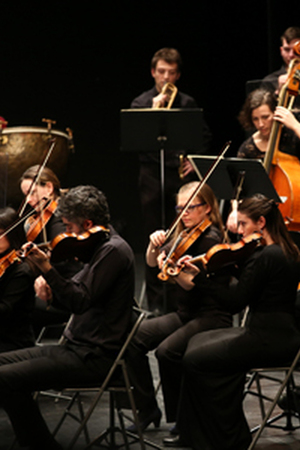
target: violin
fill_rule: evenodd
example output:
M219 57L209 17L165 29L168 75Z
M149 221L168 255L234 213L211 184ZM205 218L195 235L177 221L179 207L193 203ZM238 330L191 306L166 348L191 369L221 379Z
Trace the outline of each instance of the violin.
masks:
M46 249L51 252L50 258L50 262L57 263L67 259L72 259L76 258L83 262L89 261L95 250L95 247L100 243L108 239L111 230L99 225L96 225L83 233L78 235L75 233L69 233L65 232L57 235L51 242L38 244L37 247ZM20 255L24 259L34 247L33 242L32 245L26 248Z
M249 257L260 243L262 239L262 235L258 233L254 233L233 244L218 244L210 248L207 253L190 259L189 262L194 263L200 262L203 269L208 273L213 273L227 266L239 263ZM173 267L169 267L167 271L168 276L176 277L184 268L186 264L182 263Z
M46 207L32 217L32 215L27 221L27 226L29 223L29 228L26 234L27 240L33 242L37 237L49 221L57 208L58 204L57 200L51 200ZM26 222L25 225L26 228Z
M7 255L3 256L0 260L0 278L4 275L5 271L13 264L16 262L20 262L21 260L17 250L11 250Z
M211 226L211 221L207 218L189 231L185 230L182 231L169 252L161 269L161 272L157 276L160 280L165 281L169 278L169 270L188 249L198 238L205 230Z

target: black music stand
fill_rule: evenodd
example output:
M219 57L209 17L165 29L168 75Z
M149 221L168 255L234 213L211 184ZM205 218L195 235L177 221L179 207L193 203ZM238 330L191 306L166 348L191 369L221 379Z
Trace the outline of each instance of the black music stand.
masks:
M190 109L158 109L145 108L141 109L131 109L121 110L121 151L156 152L160 152L160 172L161 194L161 208L162 228L166 229L165 218L165 173L164 164L165 154L168 150L177 151L183 150L191 152L198 152L202 149L203 141L203 110L198 108Z
M281 204L281 200L276 191L261 161L260 160L237 158L223 158L218 165L216 169L206 183L213 189L216 196L219 200L231 200L234 192L234 188L241 172L245 172L242 188L242 197L248 197L258 193L262 194L269 198L273 199ZM193 165L201 181L211 166L215 158L214 157L194 155L187 155Z

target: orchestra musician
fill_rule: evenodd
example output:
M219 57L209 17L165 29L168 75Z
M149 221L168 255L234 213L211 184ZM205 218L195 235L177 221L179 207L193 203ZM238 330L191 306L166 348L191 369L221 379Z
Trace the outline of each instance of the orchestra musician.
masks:
M55 214L61 197L61 187L59 179L53 171L47 167L40 168L38 164L27 169L20 178L20 188L25 197L26 204L30 205L35 210L35 214L29 217L24 224L27 240L39 244L52 241L58 235L65 232L65 227L60 217ZM33 323L35 335L38 336L42 328L47 325L54 324L63 323L68 320L69 315L66 311L60 310L44 302L37 296L33 316ZM71 259L53 264L62 276L69 278L81 269L81 262Z
M152 350L156 349L156 356L158 360L167 422L175 422L181 382L181 360L189 340L194 334L205 330L217 328L224 328L232 326L232 316L215 300L214 296L204 294L201 289L195 288L191 289L187 282L185 273L181 272L175 279L175 284L170 284L170 297L175 301L177 306L174 311L159 317L150 318L142 323L128 351L130 374L139 413L139 419L142 430L146 428L153 422L155 426L159 426L162 414L157 404L147 353ZM151 234L146 255L147 264L156 269L160 267L161 273L165 276L164 265L170 261L171 266L181 254L189 253L193 255L205 253L214 245L224 241L224 229L220 215L217 200L211 188L206 184L201 186L199 182L190 182L181 187L177 196L177 212L182 215L172 238L170 242L166 242L166 231L158 230ZM218 274L219 283L226 285L229 279L227 272ZM175 251L175 258L171 249L178 236L182 237L182 247L178 246ZM200 187L201 189L189 204L188 202L192 193ZM134 425L129 427L129 431L137 431ZM186 234L190 237L185 241ZM187 209L183 211L186 204Z
M32 395L34 391L89 385L94 383L98 386L107 374L126 337L131 322L134 291L134 257L131 248L116 232L109 223L110 219L109 209L106 198L103 193L93 186L79 186L69 190L61 199L57 210L65 225L66 231L81 234L90 230L97 224L109 231L100 233L98 242L94 247L89 260L80 271L71 279L63 278L49 261L49 257L34 244L27 256L38 268L43 276L48 289L42 289L41 298L53 297L53 301L67 309L74 315L65 333L65 345L55 345L39 346L19 351L5 353L0 359L0 402L10 419L20 446L28 446L32 450L53 450L62 448L53 438ZM29 242L24 249L31 247Z
M300 158L300 111L292 111L282 106L277 106L277 98L270 92L263 89L256 89L250 93L245 102L239 115L239 120L244 129L248 131L255 129L255 132L241 144L237 154L238 157L246 158L263 159L267 150L272 126L274 120L284 125L281 138L279 145L279 149L284 153L290 154Z
M275 92L279 89L278 82L279 77L286 74L290 63L293 58L297 57L294 50L294 46L300 39L300 28L292 26L286 29L283 33L280 39L281 40L280 53L282 60L282 66L277 70L269 74L263 78L262 82L272 83L274 91Z
M238 150L237 156L241 158L264 159L268 149L270 136L274 120L283 125L282 131L278 147L281 152L294 156L300 159L300 111L292 111L282 106L277 106L277 100L274 94L264 89L259 88L251 92L248 96L239 114L239 121L245 130L254 132L241 144ZM234 201L232 205L232 210L228 217L226 225L228 230L235 234L237 230L237 205Z
M163 188L164 192L165 219L166 224L162 223L162 203L160 167L160 154L155 148L153 152L139 152L139 192L141 205L145 248L148 244L148 239L150 234L173 220L175 202L174 195L183 184L196 179L192 165L184 156L188 149L177 151L167 150L164 155L164 176L165 184ZM141 94L132 101L131 108L149 108L166 107L170 101L168 95L161 92L166 83L176 84L181 77L182 69L182 58L177 49L165 47L154 53L151 62L151 76L154 81L154 86ZM161 286L146 267L146 293L149 310L159 314L163 313L163 299ZM172 108L197 108L196 100L188 94L178 91L174 99L170 104ZM198 150L203 154L211 153L212 137L210 130L204 119L203 124L203 148ZM182 163L179 155L184 155ZM178 175L181 168L182 177Z
M0 353L20 348L24 348L33 346L35 342L35 338L32 323L32 318L35 302L34 287L34 281L36 272L27 261L22 261L18 255L18 251L26 241L22 224L12 227L17 222L18 216L16 211L9 207L0 210Z
M299 250L291 239L275 202L261 195L256 195L242 201L238 207L238 233L244 237L256 232L261 233L263 244L259 245L240 268L240 276L237 284L227 289L212 280L194 264L189 264L188 257L182 259L194 285L215 298L233 313L243 310L248 304L249 310L245 326L226 329L209 331L195 335L190 341L183 362L184 370L182 394L177 425L180 433L176 438L165 438L164 442L165 446L188 446L196 450L229 450L233 449L246 450L251 442L251 435L242 407L244 386L246 374L251 368L279 366L293 360L299 348L300 342L300 334L295 325L294 308L299 277Z
M39 174L40 167L36 165L27 169L23 174L20 180L20 188L26 199L26 201L36 212L35 216L28 218L25 224L27 239L32 242L39 243L44 242L44 232L46 236L46 241L54 239L58 234L63 233L65 229L61 219L56 216L55 213L61 194L60 182L55 174L49 167L43 167Z

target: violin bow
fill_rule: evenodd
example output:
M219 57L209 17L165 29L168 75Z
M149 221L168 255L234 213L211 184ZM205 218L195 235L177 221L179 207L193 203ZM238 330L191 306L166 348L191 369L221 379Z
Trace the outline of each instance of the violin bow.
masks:
M228 141L224 146L214 162L213 162L211 166L197 187L191 195L180 214L179 214L169 228L166 233L166 240L170 238L176 227L180 221L183 215L186 211L191 203L196 197L202 188L214 171L222 159L229 148L231 144L231 141Z

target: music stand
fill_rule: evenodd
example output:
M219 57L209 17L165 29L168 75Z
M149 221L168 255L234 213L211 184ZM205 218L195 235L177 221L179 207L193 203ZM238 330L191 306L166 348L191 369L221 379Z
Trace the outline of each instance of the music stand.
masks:
M231 200L234 192L234 188L241 172L245 172L242 188L243 197L248 197L258 193L262 194L269 198L281 203L281 200L276 191L261 161L253 159L233 158L223 158L220 162L215 170L208 180L207 183L212 189L219 200ZM201 180L210 168L215 158L210 156L188 155L188 158L194 167L196 172Z
M186 150L190 152L198 151L202 149L203 110L198 108L188 109L158 109L144 108L142 109L127 109L121 110L121 151L160 152L160 173L161 195L161 210L162 228L166 229L165 218L165 178L164 174L165 170L165 153L169 150L175 151Z

